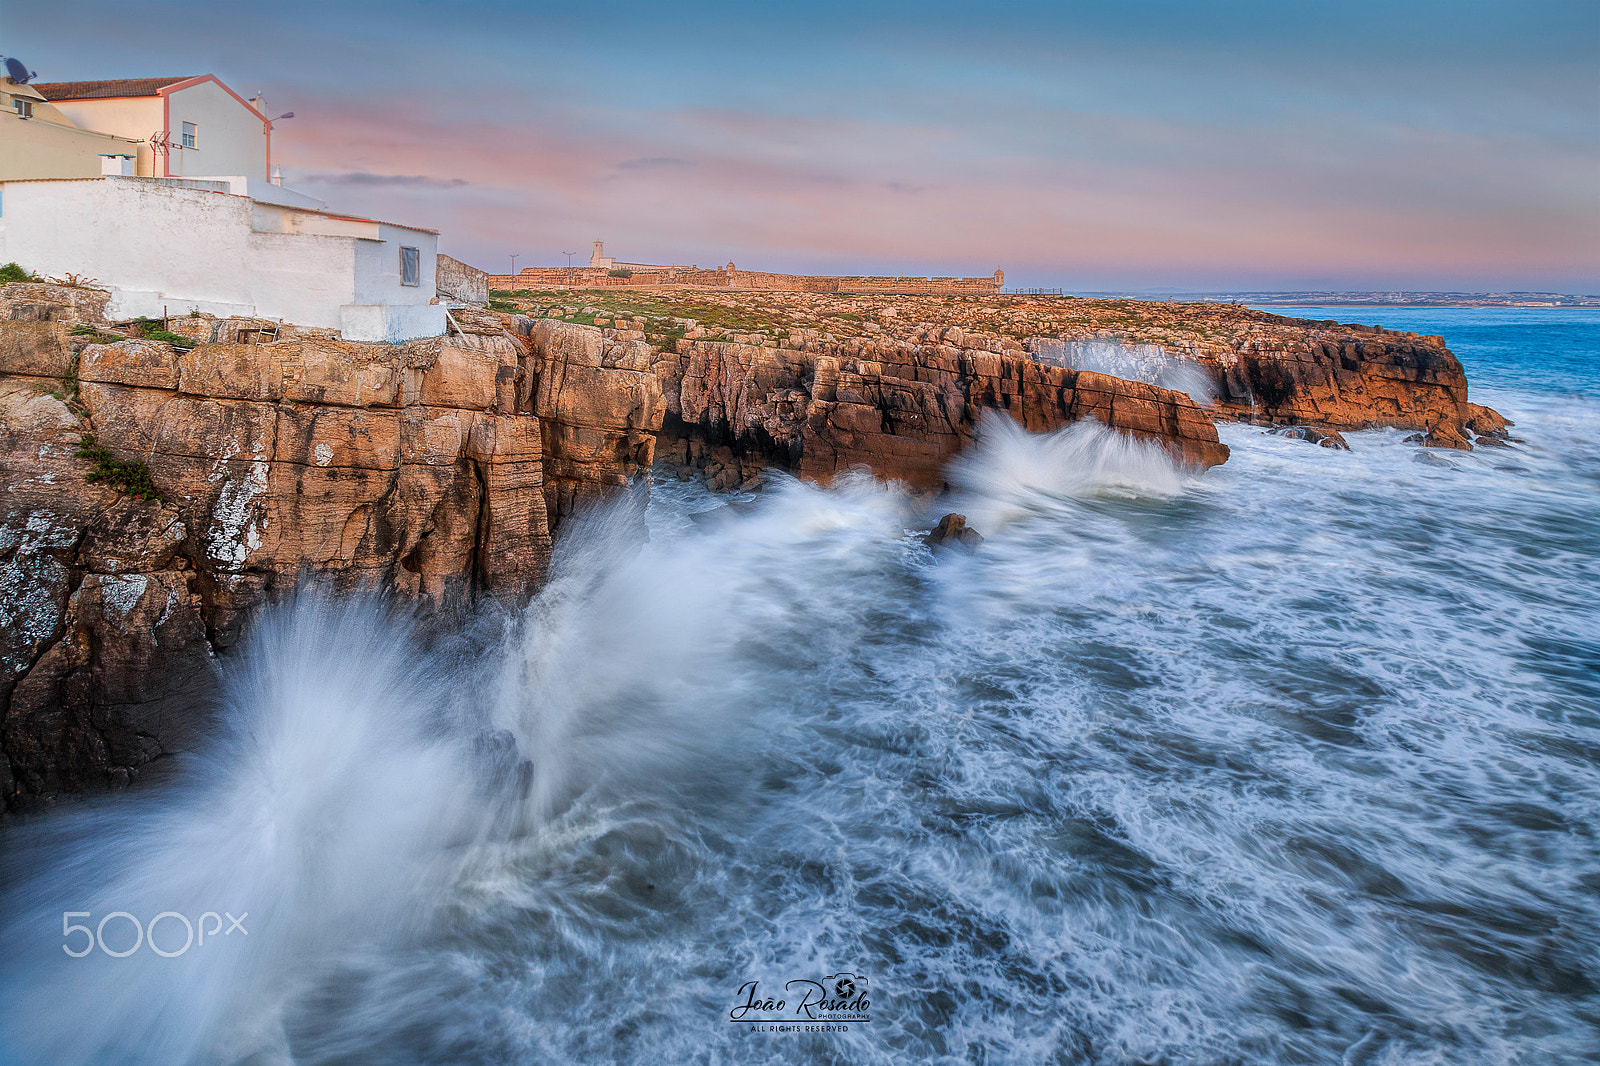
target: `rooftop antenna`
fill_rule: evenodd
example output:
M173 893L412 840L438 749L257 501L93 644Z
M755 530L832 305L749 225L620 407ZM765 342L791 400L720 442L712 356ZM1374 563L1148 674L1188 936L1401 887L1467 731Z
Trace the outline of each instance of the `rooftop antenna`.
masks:
M567 268L571 269L571 258L579 252L574 251L561 253L567 257Z
M10 79L18 85L25 85L30 80L38 76L36 72L30 72L21 61L13 57L8 57L5 61L5 70Z

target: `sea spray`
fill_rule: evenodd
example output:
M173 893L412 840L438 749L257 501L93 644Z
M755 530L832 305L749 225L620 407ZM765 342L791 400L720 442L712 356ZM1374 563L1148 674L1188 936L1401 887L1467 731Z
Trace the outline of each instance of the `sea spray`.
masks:
M1084 371L1096 372L1131 381L1138 381L1185 393L1199 404L1208 405L1216 401L1217 384L1208 370L1196 361L1181 355L1168 354L1160 345L1129 344L1106 341L1068 341L1050 338L1037 338L1029 341L1030 356L1038 362Z
M276 1013L328 961L330 948L395 936L448 870L437 866L443 844L473 831L463 752L434 728L450 702L444 674L416 653L406 619L374 597L340 600L310 589L258 618L240 657L224 661L220 734L169 792L138 795L39 829L60 844L37 843L50 865L9 900L0 1038L20 1061L85 1062L124 1057L153 1062L227 1061L249 1051L284 1049ZM68 911L97 932L81 958L79 940L61 941ZM238 925L204 940L205 914L226 915ZM201 940L170 958L182 942L185 922L201 927Z
M1045 434L1030 434L1008 416L987 411L981 420L977 444L951 461L947 476L956 496L936 504L939 511L959 510L967 516L969 524L985 536L1012 521L1073 498L1109 495L1160 498L1174 497L1184 490L1185 478L1179 467L1159 444L1110 429L1096 420L1087 419Z
M896 488L853 477L825 490L780 478L747 513L675 480L655 486L648 545L580 523L561 547L546 594L464 661L401 647L371 681L425 684L381 761L438 802L427 818L374 818L399 861L377 851L327 882L366 902L364 869L404 870L352 936L327 919L266 947L266 959L188 986L205 1009L159 998L160 971L120 970L162 1014L121 1043L92 1017L103 990L79 993L36 961L61 950L61 910L121 906L99 882L170 877L151 826L226 822L237 757L197 767L197 790L134 799L115 820L68 819L90 834L77 866L48 853L18 919L0 1003L14 1005L33 981L68 993L5 1031L33 1036L80 1022L120 1059L179 1062L187 1045L160 1027L196 1025L209 1048L251 1048L297 1062L1288 1061L1459 1062L1580 1061L1590 1049L1600 926L1592 827L1600 802L1592 663L1596 452L1586 437L1551 438L1530 406L1516 451L1471 453L1451 472L1419 472L1398 432L1352 433L1350 454L1224 425L1231 462L1192 478L1149 447L1089 425L1054 438L999 427L951 477L987 539L976 552L930 554L915 535L924 507ZM769 990L843 971L869 982L874 1020L843 1033L753 1034L727 1019L747 982ZM345 789L404 802L380 773L337 758L315 804L363 808ZM279 824L297 854L337 856L343 821L292 817ZM260 669L318 672L319 664L267 643ZM340 658L340 626L313 630L317 659ZM227 883L248 887L280 875L244 865ZM449 770L441 783L414 763L419 751ZM84 886L85 903L59 901L57 884ZM240 722L287 720L230 704Z

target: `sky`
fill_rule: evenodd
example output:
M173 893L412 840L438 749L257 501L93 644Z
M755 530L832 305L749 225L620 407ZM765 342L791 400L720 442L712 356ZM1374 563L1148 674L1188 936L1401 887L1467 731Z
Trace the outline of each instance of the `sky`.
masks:
M593 239L621 260L802 272L983 275L1003 266L1008 284L1084 291L1313 289L1534 290L1600 294L1600 1L1122 0L1115 2L606 2L159 2L0 0L0 53L19 56L46 81L213 73L247 98L263 92L273 114L294 111L273 136L288 183L347 211L441 230L441 250L487 270L585 261Z

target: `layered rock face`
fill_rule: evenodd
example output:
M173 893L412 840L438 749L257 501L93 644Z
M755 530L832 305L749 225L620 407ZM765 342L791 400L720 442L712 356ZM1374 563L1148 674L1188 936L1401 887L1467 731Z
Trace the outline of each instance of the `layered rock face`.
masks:
M1159 355L1191 362L1212 379L1220 417L1336 430L1389 426L1424 431L1429 444L1467 448L1469 435L1487 436L1500 420L1493 412L1468 402L1466 375L1441 338L1368 326L1288 318L1236 305L989 294L981 296L857 295L785 292L754 293L685 291L635 296L614 292L582 294L582 306L571 306L569 293L541 294L525 302L549 314L599 323L627 317L660 342L680 333L689 340L762 344L809 349L815 339L844 346L864 344L887 351L903 346L952 347L996 353L1053 345L1104 354ZM1086 370L1107 369L1092 359L1060 363Z
M865 341L843 342L791 333L790 348L683 339L655 365L666 394L667 419L661 451L679 465L703 469L714 488L733 488L769 464L821 482L856 465L868 466L879 477L899 479L918 489L938 488L948 460L974 439L982 410L1005 411L1031 432L1044 432L1088 417L1166 447L1178 461L1199 469L1223 463L1228 455L1209 416L1185 394L1101 374L1037 364L1018 348L989 350L961 347L959 329L944 343L917 345Z
M1391 333L1381 329L1354 329L1329 322L1286 320L1300 327L1298 332L1252 330L1236 340L1230 351L1195 352L1195 358L1211 370L1217 382L1220 412L1242 420L1276 423L1308 423L1332 429L1395 427L1425 430L1431 445L1458 448L1472 447L1463 430L1486 409L1469 403L1466 372L1441 337Z
M547 508L558 519L608 486L622 484L653 463L656 431L661 427L666 409L661 385L651 367L659 356L637 333L578 326L560 322L520 319L515 325L530 338L537 382L532 405L543 429Z
M554 525L545 500L568 504L623 480L632 462L649 460L648 424L659 425L659 393L650 374L602 367L583 346L541 380L529 342L482 313L446 337L397 346L347 343L286 328L277 343L236 344L240 323L179 319L191 336L226 338L184 352L154 341L75 335L71 327L100 326L103 302L74 300L79 292L23 284L0 289L0 637L0 798L126 782L147 761L189 742L210 681L209 657L235 642L248 611L309 573L336 588L383 588L447 608L486 594L515 603L535 591L544 579ZM126 474L137 468L159 499L144 499ZM559 476L545 482L546 431Z
M345 343L323 332L242 319L181 318L168 324L193 350L106 333L104 293L41 284L0 287L0 801L127 781L151 760L187 745L204 717L212 657L235 643L251 610L311 573L336 589L381 588L445 609L490 597L517 604L540 587L563 518L648 469L660 455L720 490L747 485L768 465L821 481L859 464L920 489L938 488L947 459L973 440L982 410L1002 410L1036 433L1088 417L1165 447L1179 461L1200 469L1226 460L1209 413L1181 392L1030 358L1024 337L1129 335L1128 320L1061 322L1009 304L926 298L906 325L904 296L824 321L814 303L780 308L791 320L726 330L672 315L585 311L615 328L458 310L449 336L395 346ZM1505 438L1505 420L1468 402L1459 365L1438 340L1213 308L1235 331L1146 323L1140 338L1213 371L1226 415L1320 426L1411 425L1440 441Z

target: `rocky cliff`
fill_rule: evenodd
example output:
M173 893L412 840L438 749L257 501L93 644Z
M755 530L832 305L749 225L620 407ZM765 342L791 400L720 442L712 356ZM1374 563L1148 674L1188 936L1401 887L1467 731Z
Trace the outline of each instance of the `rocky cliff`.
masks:
M662 455L683 467L703 470L714 488L734 488L770 464L821 482L858 464L919 489L938 488L948 460L974 439L981 410L1004 410L1030 431L1043 432L1089 417L1168 448L1176 460L1200 469L1221 463L1228 457L1209 416L1185 394L1105 375L1039 364L1019 349L962 348L959 329L935 343L918 345L867 340L843 341L792 333L783 347L683 339L675 352L665 352L655 368L667 396Z
M1117 351L1140 356L1151 351L1195 366L1210 379L1218 417L1270 424L1307 425L1339 430L1392 426L1422 431L1430 445L1466 448L1474 435L1503 438L1505 423L1493 412L1469 402L1466 373L1441 338L1365 325L1288 318L1236 305L989 294L981 296L856 295L806 293L662 292L647 294L554 291L522 300L528 310L573 321L626 324L658 344L680 335L694 341L783 346L827 354L826 345L838 346L848 355L867 345L866 360L899 363L896 351L939 348L1041 357L1052 344L1075 353ZM1064 365L1097 370L1094 359Z
M554 360L543 378L530 341L498 316L480 313L442 338L396 346L348 343L285 327L273 343L239 343L239 335L259 336L259 323L195 318L172 323L196 343L192 350L108 333L92 291L14 284L0 291L0 631L0 795L8 798L127 781L141 765L187 742L209 679L208 658L232 644L248 611L309 572L336 588L381 587L446 608L486 595L517 603L540 585L548 562L556 508L623 480L650 452L637 427L660 422L640 372Z
M858 464L922 488L937 488L945 461L972 439L980 411L998 408L1037 432L1089 417L1164 446L1183 463L1202 468L1227 458L1209 415L1184 393L1047 361L1029 346L1071 330L1053 318L998 320L969 301L848 303L850 319L817 314L822 304L783 305L806 294L760 294L770 304L721 326L672 313L547 307L543 318L456 311L448 336L398 346L345 343L325 332L239 319L180 318L148 338L104 322L104 293L45 284L0 287L0 797L7 805L52 792L128 782L144 765L189 743L207 698L211 658L232 646L251 610L310 573L335 588L382 588L446 611L489 598L518 604L540 586L561 521L583 503L633 479L660 458L722 490L746 484L768 465L821 481ZM1257 334L1143 333L1214 373L1227 413L1347 426L1378 423L1493 432L1492 412L1467 406L1459 366L1437 340L1276 319Z

